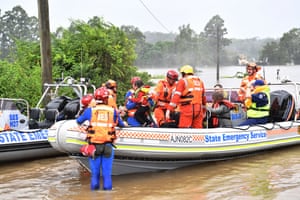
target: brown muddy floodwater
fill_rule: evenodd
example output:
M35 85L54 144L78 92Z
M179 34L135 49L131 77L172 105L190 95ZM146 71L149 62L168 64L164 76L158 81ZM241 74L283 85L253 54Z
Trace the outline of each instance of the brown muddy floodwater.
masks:
M96 199L113 200L126 200L130 199L139 200L244 200L300 200L300 146L285 148L273 151L270 151L247 157L231 160L207 163L180 169L160 172L118 176L113 177L113 191L90 191L89 186L89 173L84 170L76 161L68 157L62 157L22 162L0 165L0 200L7 200L25 199L32 200L59 200L63 199L74 200L92 200Z

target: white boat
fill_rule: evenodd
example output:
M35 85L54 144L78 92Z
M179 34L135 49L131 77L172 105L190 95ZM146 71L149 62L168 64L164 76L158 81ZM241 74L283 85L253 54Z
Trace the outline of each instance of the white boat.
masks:
M298 111L299 105L299 83L287 83L285 84L276 84L270 85L272 91L272 102L279 102L276 98L276 93L284 88L292 92L286 94L298 94L296 95L289 95L289 98L284 99L280 104L286 106L286 112L280 113L269 123L250 127L248 126L229 128L213 128L193 129L171 128L160 128L138 127L121 128L117 130L117 135L114 164L113 165L113 174L116 175L133 173L148 172L163 170L169 170L205 162L229 159L249 155L268 150L300 144L300 122L295 112L295 107ZM74 120L65 120L56 123L49 129L48 140L55 149L67 153L89 170L88 158L81 155L79 150L82 145L87 143L84 139L84 134ZM280 111L279 107L274 112ZM282 116L284 120L280 120Z
M8 162L57 156L66 154L53 148L48 141L48 135L49 131L48 128L55 123L58 119L59 114L63 113L64 109L69 106L73 112L74 116L66 116L70 119L74 119L80 107L80 97L88 92L86 84L70 82L70 78L67 78L59 83L49 84L45 84L45 91L35 108L31 108L26 100L22 99L4 98L0 98L0 163L6 163ZM59 88L70 88L77 94L77 98L73 100L64 96L59 96ZM42 102L47 96L50 90L53 90L52 94L52 100L43 109L41 106Z

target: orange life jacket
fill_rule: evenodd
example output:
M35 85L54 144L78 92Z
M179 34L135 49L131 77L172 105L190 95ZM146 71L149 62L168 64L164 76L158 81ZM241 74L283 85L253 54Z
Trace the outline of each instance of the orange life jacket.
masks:
M87 135L89 139L89 142L92 143L101 144L110 142L111 144L116 138L115 131L115 127L117 123L114 122L114 108L110 106L102 104L100 105L95 106L97 107L92 108L92 115L89 128L88 129L88 133Z
M117 102L116 104L117 99L117 95L112 89L108 89L109 93L108 102L107 104L110 106L115 107L113 108L117 108Z
M160 82L159 80L158 87L156 89L156 93L157 95L155 97L156 102L156 106L162 107L166 108L168 104L169 104L173 93L175 88L176 88L176 84L171 85L166 81L168 80L161 80Z
M194 104L203 104L204 89L204 85L200 78L196 76L188 76L182 79L185 81L185 89L182 93L180 100L181 105Z
M257 73L253 74L254 75L244 77L241 82L240 89L238 92L238 97L240 101L244 101L245 100L246 90L250 83L255 80L264 80L264 79L260 74ZM265 82L266 84L266 81Z

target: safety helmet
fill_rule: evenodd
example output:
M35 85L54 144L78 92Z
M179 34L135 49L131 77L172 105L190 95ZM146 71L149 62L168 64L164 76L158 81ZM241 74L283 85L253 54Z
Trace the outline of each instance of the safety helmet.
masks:
M247 69L250 68L251 68L257 71L257 66L255 62L249 62L246 67Z
M194 72L193 67L189 65L185 65L181 67L180 70L181 73L189 74L193 74Z
M131 83L132 84L134 84L137 80L141 80L141 78L137 76L133 77L132 76Z
M174 70L168 70L167 74L167 78L169 78L173 80L176 80L177 82L178 78L178 73Z
M105 83L105 87L109 89L116 88L117 86L117 85L116 81L115 81L111 79L110 79Z
M94 97L96 100L100 100L104 101L108 99L109 93L108 89L105 87L101 87L97 89L96 89L94 93Z
M86 107L87 106L88 106L93 98L93 95L91 94L86 94L88 95L84 95L81 99L81 104Z

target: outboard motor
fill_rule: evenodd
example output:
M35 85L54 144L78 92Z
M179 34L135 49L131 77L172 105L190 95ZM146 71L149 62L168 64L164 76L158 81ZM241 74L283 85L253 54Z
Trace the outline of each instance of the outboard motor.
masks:
M296 114L294 97L288 92L284 90L278 90L271 92L271 96L270 113L270 122L274 122L287 121L293 120Z

